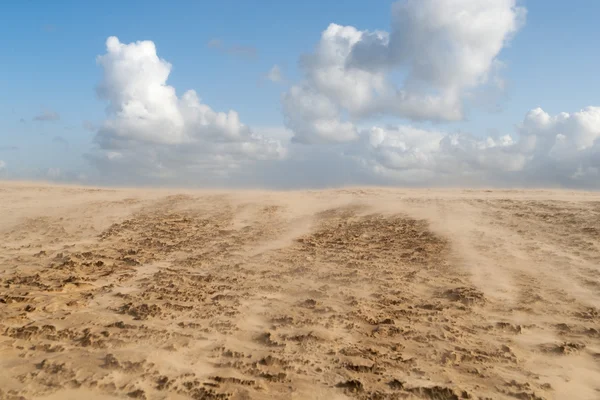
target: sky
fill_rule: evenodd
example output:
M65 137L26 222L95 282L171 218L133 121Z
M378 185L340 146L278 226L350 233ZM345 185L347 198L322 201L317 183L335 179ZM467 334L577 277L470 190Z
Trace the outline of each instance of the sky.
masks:
M71 1L49 2L26 0L3 2L0 44L5 51L0 59L0 179L51 180L93 185L299 188L353 185L600 188L600 55L598 48L600 2L581 0L437 0L261 1L179 2L115 1L91 2Z

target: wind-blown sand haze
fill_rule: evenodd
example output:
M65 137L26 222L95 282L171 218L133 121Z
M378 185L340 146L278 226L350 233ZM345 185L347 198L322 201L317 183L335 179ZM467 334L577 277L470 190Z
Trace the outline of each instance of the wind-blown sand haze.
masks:
M411 190L368 188L289 192L104 189L7 182L0 183L0 399L445 399L600 399L600 193L547 190Z

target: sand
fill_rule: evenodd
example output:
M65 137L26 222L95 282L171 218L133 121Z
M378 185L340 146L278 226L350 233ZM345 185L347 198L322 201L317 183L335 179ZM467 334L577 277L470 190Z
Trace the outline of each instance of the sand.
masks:
M568 191L346 189L319 191L278 192L103 189L6 182L0 184L0 399L580 399L600 399L600 194Z

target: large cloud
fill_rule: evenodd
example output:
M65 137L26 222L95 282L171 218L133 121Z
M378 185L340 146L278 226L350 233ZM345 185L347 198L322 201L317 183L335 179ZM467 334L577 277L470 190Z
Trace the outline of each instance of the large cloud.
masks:
M600 188L600 122L598 118L600 108L590 107L578 112L551 116L539 109L530 111L513 132L493 137L483 137L473 134L422 129L407 125L391 126L377 126L357 131L355 141L308 146L291 142L287 159L262 164L252 171L249 183L253 185L287 188L374 184L378 185L435 186L544 187Z
M394 4L392 33L364 31L332 24L325 30L314 52L301 58L304 79L291 87L282 97L286 129L281 126L253 129L243 124L235 111L217 112L202 102L192 89L180 95L167 82L172 65L158 57L153 42L147 41L124 44L114 37L107 39L107 53L97 58L104 74L97 93L108 102L108 117L99 127L95 136L96 148L87 157L101 172L105 182L235 185L282 187L317 187L357 184L528 186L556 186L600 188L600 107L588 107L577 112L550 115L539 108L529 111L513 131L494 137L480 137L479 132L457 133L445 124L431 130L404 124L394 126L371 122L374 118L384 115L413 119L454 120L462 118L464 105L472 90L485 87L495 72L498 54L522 21L525 12L509 0L467 1L406 0ZM392 78L399 73L402 78L401 86L397 86Z
M174 88L166 84L172 65L157 56L156 48L153 42L147 40L123 45L116 37L110 37L106 42L107 53L97 59L105 74L98 88L99 97L108 101L108 119L100 126L95 139L98 148L87 156L93 163L116 177L132 174L132 176L165 177L198 173L222 175L256 161L282 158L286 151L278 141L266 139L243 124L236 111L217 112L202 102L194 90L190 90L178 97Z
M513 135L481 138L465 134L446 134L435 131L425 131L403 126L392 128L375 127L362 134L365 151L353 155L361 164L377 174L387 177L390 181L427 184L445 184L532 185L536 186L553 185L577 187L600 187L600 107L589 107L571 114L565 112L552 117L540 108L530 111Z
M283 108L285 115L286 126L294 132L293 140L300 143L321 144L332 142L347 142L357 138L357 130L353 123L340 121L341 113L336 104L326 96L307 85L294 86L283 96Z
M525 10L516 6L515 0L400 0L392 6L392 32L358 30L354 27L332 24L323 32L314 52L303 57L300 63L306 77L282 97L287 126L294 131L298 142L311 143L328 141L337 142L356 139L351 120L372 116L387 115L418 120L451 121L463 119L463 103L470 90L487 83L499 64L497 55L524 20ZM402 83L399 87L393 78L394 74L403 76ZM305 112L299 113L295 111L298 106L304 106ZM347 115L350 120L341 121L343 115Z
M530 156L529 173L540 171L539 178L548 181L553 181L560 184L566 184L577 183L584 186L600 187L600 107L588 107L578 112L570 113L564 112L552 117L540 108L530 111L518 129L523 143L520 150Z

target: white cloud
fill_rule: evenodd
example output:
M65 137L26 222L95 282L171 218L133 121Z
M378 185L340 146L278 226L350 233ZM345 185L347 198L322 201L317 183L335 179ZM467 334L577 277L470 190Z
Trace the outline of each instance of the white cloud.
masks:
M5 169L7 164L6 163L5 161L1 160L0 161L0 170L1 170Z
M512 133L483 137L473 134L421 129L407 125L393 126L376 126L358 131L356 141L308 146L301 144L290 144L288 158L265 165L253 171L255 184L279 187L325 187L349 184L393 184L413 186L569 187L576 188L600 188L600 107L589 107L580 111L552 116L540 109L531 110Z
M247 127L235 111L219 112L206 105L192 89L180 95L167 83L172 66L158 57L154 43L147 41L124 44L114 37L107 39L107 53L97 58L104 74L97 93L108 102L108 118L96 128L96 147L87 157L107 182L215 185L290 187L319 187L349 184L378 184L535 187L556 186L600 188L600 107L588 107L577 112L551 115L539 108L530 111L513 131L487 137L452 130L446 124L427 129L405 124L391 126L371 122L382 115L417 120L454 120L462 118L466 100L487 85L502 86L502 80L495 74L499 67L498 54L522 23L525 12L509 0L472 1L468 0L404 0L393 6L392 32L370 32L332 24L323 32L314 52L301 58L304 79L290 87L281 97L285 126ZM398 88L392 77L403 77ZM66 179L66 172L59 172L60 179Z
M314 52L302 57L301 64L306 79L291 88L283 98L287 125L296 132L299 142L352 140L355 136L347 133L353 130L352 120L374 116L387 115L418 120L449 121L463 119L463 103L470 91L493 80L497 86L501 79L491 76L497 69L499 52L524 21L525 9L516 7L515 0L400 0L392 6L392 33L380 31L370 32L353 27L332 24L323 32ZM311 114L312 120L298 120L302 117L291 112L295 103L305 103L307 96L321 103L329 102L323 113L316 107ZM391 74L400 74L403 78L402 85L397 86ZM330 130L342 127L343 134L332 134ZM317 129L325 122L328 129ZM350 117L343 123L341 115Z
M466 182L473 183L477 179L495 180L498 176L523 169L526 162L526 156L517 151L513 139L508 135L497 138L479 138L463 133L449 134L436 131L426 131L404 126L393 128L372 128L368 133L369 142L366 154L361 156L360 161L374 172L387 177L393 181L438 184L458 184Z
M99 96L109 102L108 117L99 128L95 139L98 149L87 157L96 165L108 171L123 170L131 173L159 177L202 173L222 175L256 161L283 158L286 150L277 140L267 139L241 122L236 111L218 112L202 102L194 90L189 90L179 97L173 87L166 83L172 67L168 62L158 57L154 43L148 40L123 45L116 37L109 37L106 43L107 53L98 57L98 63L103 69L104 77L98 88Z
M357 130L353 123L340 121L340 110L328 97L316 91L309 86L293 86L282 98L286 126L294 132L294 141L299 143L312 144L319 144L335 142L344 142L353 140L357 138Z
M516 0L410 0L395 3L393 7L393 30L388 49L389 64L406 66L410 71L406 82L410 85L427 84L443 93L459 91L485 82L495 59L510 37L515 33L524 21L525 9L516 6ZM357 61L369 64L369 59L360 60L357 56ZM355 51L363 50L360 45Z
M539 108L530 111L513 136L505 135L498 137L480 138L463 133L449 134L433 131L424 131L409 127L385 128L374 127L360 137L367 151L352 154L358 162L375 173L397 182L418 182L422 184L445 184L532 185L537 186L554 185L590 187L600 187L600 107L589 107L571 114L565 113L551 116Z
M274 65L269 71L266 76L266 78L272 82L276 83L280 83L284 81L283 73L281 69L278 65Z
M600 172L600 107L588 107L577 112L569 113L563 112L552 117L540 108L530 111L523 122L519 127L519 132L523 140L522 152L527 153L531 158L531 164L540 170L546 170L548 174L554 176L559 183L572 180L587 184L599 185Z
M554 142L551 152L557 155L566 155L566 152L574 152L583 151L597 145L597 141L600 137L600 107L588 107L580 111L571 114L563 112L555 116L551 116L539 108L530 111L521 125L519 130L522 135L527 136L538 136L543 143L545 149Z

